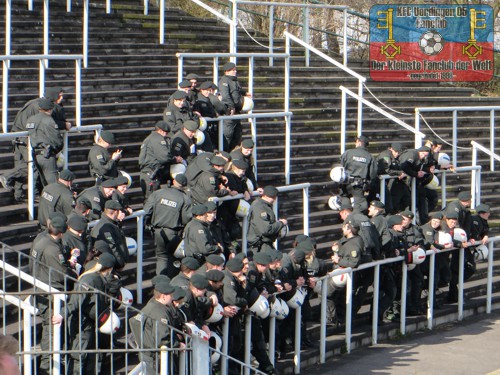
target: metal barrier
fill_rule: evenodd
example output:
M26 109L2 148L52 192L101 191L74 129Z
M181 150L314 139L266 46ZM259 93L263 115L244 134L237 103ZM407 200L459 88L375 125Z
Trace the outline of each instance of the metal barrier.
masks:
M10 61L39 61L39 92L40 96L43 96L45 89L45 71L48 67L47 61L50 60L75 60L75 122L76 126L80 126L81 122L81 68L82 55L50 55L48 53L41 55L12 55L0 56L0 60L2 61L2 77L3 81L2 94L2 125L3 133L8 133L8 97L9 79ZM47 2L49 0L43 0Z
M477 166L477 152L478 150L483 152L490 156L490 171L494 171L495 170L494 165L494 160L500 161L500 156L476 142L475 141L471 141L472 149L472 162L473 166Z
M489 136L490 140L490 149L488 154L490 155L490 167L491 171L494 171L494 158L491 154L495 152L495 111L500 111L500 106L468 106L462 107L450 106L448 107L419 107L415 108L415 130L420 130L420 120L421 118L425 120L422 115L422 112L452 112L452 135L453 141L452 150L452 164L457 167L457 160L458 124L458 112L486 111L489 112L489 124L490 132ZM416 138L416 147L420 147L422 143L418 143Z

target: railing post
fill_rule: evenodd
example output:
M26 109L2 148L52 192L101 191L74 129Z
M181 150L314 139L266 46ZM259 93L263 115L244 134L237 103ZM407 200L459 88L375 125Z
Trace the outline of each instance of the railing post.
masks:
M224 128L224 120L220 120L219 122L218 135L218 148L221 152L224 148L224 136L223 132Z
M400 302L401 300L400 313L400 331L402 335L406 335L406 299L407 301L406 294L407 288L408 268L406 263L403 259L402 264L402 274L401 291L401 295Z
M178 56L178 65L177 78L177 82L176 86L177 88L177 84L182 81L183 75L183 58L182 56Z
M411 177L411 211L415 213L417 209L416 196L416 188L417 190L416 183L416 178ZM415 221L415 218L414 219Z
M344 8L343 13L343 20L344 24L343 29L343 62L344 66L347 66L348 60L348 45L347 26L347 8Z
M268 50L270 54L273 53L274 41L274 7L272 4L269 8L269 46ZM269 66L273 66L273 57L269 57Z
M489 250L488 255L487 278L487 296L486 313L490 315L492 308L492 302L493 284L492 286L493 280L493 263L494 242L490 240L488 244L488 248Z
M303 24L302 35L302 39L304 43L309 44L309 8L304 6L303 11ZM305 51L305 63L306 67L309 67L310 59L310 52L308 48L306 48Z
M386 178L382 176L379 176L380 179L379 190L380 191L379 196L380 201L385 204L385 196Z
M61 355L59 352L61 348L61 324L53 325L53 336L52 334L53 342L53 348L52 348L54 352L52 356L53 360L53 368L52 374L56 375L60 375L61 365ZM61 304L62 302L59 294L53 295L53 315L61 315Z
M81 67L81 60L76 58L75 63L75 126L79 127L80 125L81 127Z
M301 362L301 324L302 320L301 311L302 307L300 305L295 311L295 334L294 341L295 339L294 346L294 374L300 374Z
M83 7L83 46L84 64L84 68L88 68L88 50L89 18L89 0L84 0Z
M275 366L275 341L276 335L275 337L276 325L276 318L274 317L270 317L269 320L269 345L268 354L270 362Z
M230 53L232 53L236 54L237 52L237 26L238 22L237 15L237 0L232 0L232 23L230 26ZM232 56L231 58L230 56L230 62L231 61L235 63L237 62L236 56Z
M447 194L446 190L447 180L447 172L445 171L444 170L441 176L441 191L442 209L444 209L446 205Z
M254 144L254 146L252 150L252 157L254 161L254 174L256 179L258 179L258 169L257 164L258 166L257 151L257 120L256 118L252 120L254 121L250 121L251 137Z
M290 105L289 100L290 102L290 81L291 77L290 72L290 39L288 35L286 35L285 42L285 52L287 55L287 57L285 57L285 73L284 71L285 77L285 82L284 103L284 112L289 112Z
M320 363L326 363L326 337L327 305L328 289L328 285L327 278L323 278L321 286L321 303L320 307L321 311L320 324Z
M432 331L433 328L433 317L434 301L435 279L435 263L436 253L433 251L430 257L429 274L428 294L427 323L427 328Z
M28 173L28 217L30 221L34 221L34 173L33 168L34 168L32 148L30 140L30 137L27 137L27 145L28 161L27 165Z
M493 155L495 151L495 111L493 108L490 112L490 153L491 151L490 160L490 171L494 171L495 169L495 159Z
M458 122L457 115L457 110L453 110L453 117L452 115L453 121L452 136L453 140L452 155L452 163L454 167L456 167L458 162L457 157L457 142L458 138L457 131Z
M32 319L31 312L27 309L23 309L23 350L26 352L30 352L32 347L31 342ZM24 375L32 375L33 371L32 370L32 354L24 354L23 357Z
M358 109L357 120L358 136L362 134L362 125L363 115L362 117L363 111L363 102L360 100L358 100ZM358 80L358 94L362 99L363 97L363 82L360 80Z
M242 252L245 254L247 254L247 250L248 246L247 242L248 224L248 216L245 216L242 221Z
M45 72L46 64L45 66L46 59L40 59L39 62L39 95L41 98L44 94L45 88Z
M304 229L303 227L303 232L305 235L309 235L309 187L304 187L303 190L303 223Z
M218 64L219 58L217 57L218 56L214 57L213 66L213 72L214 82L217 86L218 85L218 81L219 67L219 62Z
M376 264L374 272L373 294L372 315L372 345L376 345L378 341L378 314L379 306L380 284L380 264Z
M159 24L159 42L162 46L163 45L165 41L165 0L160 0ZM147 12L147 0L145 0L145 12Z
M44 45L43 47L44 55L48 55L49 53L49 24L50 20L49 13L49 0L43 0L43 24ZM48 60L44 60L45 67L48 67Z
M347 108L347 93L343 90L342 89L341 100L341 121L340 138L341 142L340 147L340 154L344 153L346 149L346 136Z
M481 201L481 188L482 172L482 168L480 167L481 168L477 171L476 178L476 190L477 192L476 197L476 201L478 205Z
M285 116L285 183L289 186L291 179L291 130L291 120L289 115Z
M252 316L250 315L246 315L245 324L245 342L244 349L244 361L247 366L250 365L251 361L251 338L252 320ZM245 375L249 375L249 369L248 367L244 367L243 374ZM204 374L204 375L209 373L208 372Z
M346 352L349 353L351 352L351 342L352 336L351 338L352 326L352 305L353 283L353 273L351 269L347 274L346 297L346 313L345 330Z
M149 9L149 3L148 5L149 1L148 0L144 0L143 3L143 13L144 15L148 15Z
M5 5L6 3L5 14L5 54L6 56L10 56L11 48L11 24L12 8L11 6L12 0L6 0Z
M463 298L464 298L463 292L464 282L464 248L460 247L458 251L459 253L459 278L458 283L459 281L458 288L458 319L459 321L463 320L463 306L464 302Z
M69 137L68 131L64 131L63 134L64 144L62 152L64 160L64 164L63 169L67 169L68 167L69 162L68 159Z
M9 63L11 63L6 60L2 60L2 79L3 83L2 90L2 129L3 133L8 133L8 94L9 72Z
M417 108L415 108L415 147L416 149L420 147L421 147L422 142L422 138L419 136L418 132L420 132L420 110Z
M142 286L143 278L142 271L143 273L143 244L144 222L144 215L137 216L137 270L136 274L137 280L137 300L139 304L142 304L143 296L143 290Z
M223 329L222 346L222 350L221 350L223 354L221 357L221 374L227 374L228 370L227 371L228 364L227 357L229 341L229 318L225 317L224 320Z
M167 347L164 345L160 347L160 374L168 374L169 372L169 365L168 356L169 352L167 351Z
M111 13L111 0L106 0L106 13L109 14Z
M210 362L209 345L208 341L201 338L197 336L193 335L191 340L192 346L193 375L206 375L210 373Z

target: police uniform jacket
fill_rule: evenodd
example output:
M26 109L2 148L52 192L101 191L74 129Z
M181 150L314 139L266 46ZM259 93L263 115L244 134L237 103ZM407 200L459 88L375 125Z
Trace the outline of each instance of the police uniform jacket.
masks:
M353 220L360 225L359 235L363 240L364 245L363 256L367 256L363 260L364 263L368 262L374 259L379 259L381 250L381 246L379 233L375 227L367 216L361 213L356 212L348 215L345 222L350 222L348 221Z
M423 235L419 227L415 225L410 223L409 227L407 228L403 228L403 232L407 243L409 247L416 245L420 247L424 246L425 240Z
M381 152L376 159L377 175L387 174L393 176L398 176L402 173L401 167L399 162L399 158L395 158L390 150L386 150Z
M236 76L232 76L224 75L219 81L219 91L222 97L222 101L228 108L230 110L234 109L235 113L239 113L243 106L243 98L246 93L242 88L239 83Z
M13 126L10 132L17 132L26 131L26 126L28 118L35 115L39 113L39 102L41 98L36 98L27 102L23 107L17 114L14 120Z
M226 269L224 272L225 276L223 280L224 287L223 288L224 296L223 301L225 306L234 306L242 308L246 307L248 303L245 289L240 281L230 272Z
M90 172L91 176L98 176L102 177L106 179L115 178L118 176L118 171L117 166L118 162L111 158L111 156L108 150L100 145L94 144L89 152L88 159Z
M284 225L281 221L277 221L275 214L272 208L272 205L261 198L257 198L252 204L250 209L249 216L248 243L253 244L262 241L263 243L272 244L278 237L280 232Z
M177 132L173 138L171 148L171 153L174 157L177 156L181 156L189 164L196 154L196 147L194 139L189 139L182 130Z
M66 216L70 214L75 204L73 193L67 186L59 182L58 182L47 185L43 190L40 199L38 214L38 219L42 227L45 227L50 213L56 212L60 212L66 215Z
M209 224L210 231L216 242L217 243L221 244L224 250L224 254L226 257L231 253L236 253L237 251L235 243L236 242L232 242L228 232L220 220L216 218L213 222Z
M443 220L441 226L441 230L446 233L449 233L451 236L453 240L453 247L458 248L460 248L462 245L461 241L457 240L454 239L454 229L456 228L450 228L447 224L445 220Z
M484 219L478 215L475 215L471 216L471 238L477 241L480 240L489 233L489 228L488 221Z
M81 236L72 232L68 230L63 234L62 241L64 254L66 259L69 259L71 256L71 252L74 248L79 249L80 253L77 260L80 265L84 264L86 260L88 252L88 244L86 232Z
M109 306L109 302L105 294L107 291L107 284L105 278L98 273L89 273L82 276L75 285L75 291L80 291L84 293L78 293L72 294L69 300L67 308L68 314L72 320L78 320L74 324L85 326L86 323L95 322L101 313ZM93 289L104 293L87 293ZM79 311L81 308L81 316L80 318Z
M377 230L379 234L380 242L381 246L383 247L387 246L390 242L391 240L391 236L388 230L386 218L384 215L380 214L377 215L371 218L371 221Z
M84 196L89 199L92 205L91 210L89 214L89 220L99 220L101 216L103 210L105 206L105 202L108 200L102 192L102 188L98 186L94 186L84 190L80 193L78 197Z
M130 201L128 197L116 189L113 192L111 199L120 203L123 208L121 211L127 216L129 215L128 208L130 208Z
M180 189L173 187L171 188L166 188L154 191L144 205L145 217L145 221L146 223L150 222L153 227L158 228L168 228L172 230L180 230L184 228L187 223L192 219L192 206L190 198Z
M39 280L61 291L65 289L64 275L76 276L67 263L63 253L63 246L60 239L55 239L45 231L38 235L36 239L33 242L30 253L38 262L34 263L33 270L33 276Z
M160 168L164 168L176 161L171 154L171 137L164 137L156 131L152 131L150 135L144 140L141 146L139 158L139 164L142 173L150 173Z
M166 123L170 125L171 131L173 133L177 132L182 130L184 122L193 118L188 107L182 107L180 108L171 103L165 110L163 114L163 119Z
M206 296L200 297L196 297L192 294L191 290L188 289L184 298L184 302L180 308L186 316L187 322L193 322L197 327L201 329L205 323L205 317L207 314L208 310L212 304L212 300Z
M447 205L444 210L446 216L446 212L456 212L458 215L458 226L466 232L468 239L471 234L471 214L469 209L462 205L459 200L455 200Z
M246 288L249 293L255 288L260 293L267 289L267 283L264 275L259 272L254 262L250 262L247 274L247 284Z
M177 286L182 288L183 289L188 289L189 287L190 278L189 278L183 273L181 272L175 276L171 281L170 284L173 286Z
M64 107L60 104L55 103L54 107L52 111L52 117L58 126L59 131L60 130L66 130L66 123L67 121Z
M202 204L207 201L211 197L222 197L228 195L228 190L219 188L219 184L222 182L221 179L222 173L215 168L211 167L209 171L205 171L200 174L195 185L191 189L191 196L194 202L197 203Z
M343 237L339 242L339 248L338 255L340 259L338 265L338 266L346 268L348 267L355 268L359 266L362 262L362 259L361 259L364 246L363 239L359 236L355 235L354 237L348 238Z
M427 223L419 227L422 234L424 237L424 245L426 250L430 249L432 245L433 246L437 249L442 249L445 247L442 245L440 245L436 242L438 242L439 230L437 230L432 227L430 223Z
M141 344L141 338L142 340L142 346L145 348L157 349L163 346L171 347L171 323L169 319L170 315L167 306L159 302L155 298L151 298L143 309L141 310L142 314L139 314L129 319L131 329L138 343ZM154 353L149 353L146 355L152 357Z
M63 137L57 125L51 116L45 113L41 112L27 119L26 129L29 133L31 145L35 151L42 150L49 146L51 149L50 156L54 156L63 149L64 143Z
M341 157L341 163L347 172L349 172L350 176L356 178L369 181L374 175L376 173L375 168L373 156L368 151L365 147L361 146L353 149L347 150Z
M404 232L399 232L390 227L389 231L392 239L390 249L386 251L386 258L396 257L396 250L399 250L401 256L402 255L406 254L406 250L411 246L407 242L405 237ZM395 265L394 267L396 268L399 266Z
M212 104L218 115L226 115L227 113L227 108L225 104L215 95L213 94L209 94L209 99Z
M237 148L230 153L232 160L237 160L235 159L243 160L247 162L249 167L247 168L245 172L245 176L253 183L255 189L256 187L257 189L257 181L255 175L255 164L251 153L248 157L242 154L241 148Z
M112 254L115 257L117 264L116 268L122 268L127 263L129 256L125 237L118 225L117 222L111 219L106 215L102 215L102 216L98 223L92 228L91 235L94 244L98 240L103 240L109 245Z
M286 283L290 284L294 288L298 287L296 281L300 276L307 277L307 274L305 265L296 263L288 253L284 253L281 261L280 278L282 283Z
M215 118L218 116L217 112L209 97L206 97L200 94L199 94L194 104L193 110L200 113L202 117L206 117Z
M217 245L216 239L211 231L208 223L195 218L193 218L186 226L184 232L184 240L186 252L186 256L193 256L204 261L203 258L211 254L221 253L221 249Z
M189 164L186 170L185 174L188 181L188 186L191 188L196 185L198 177L200 176L203 171L209 171L212 167L210 163L210 159L215 154L211 152L202 152L195 157Z
M411 177L418 177L418 172L424 169L424 163L419 158L419 152L415 149L410 149L403 152L399 157L401 169L402 169L404 173Z

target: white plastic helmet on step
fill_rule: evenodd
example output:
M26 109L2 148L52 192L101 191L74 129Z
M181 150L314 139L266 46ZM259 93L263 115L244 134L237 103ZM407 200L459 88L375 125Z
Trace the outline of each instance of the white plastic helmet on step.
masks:
M455 241L466 242L467 242L467 235L465 231L463 229L459 228L454 228L454 233L453 238Z
M221 304L217 304L216 306L212 306L210 310L209 311L209 315L207 319L206 320L207 323L216 323L223 319L223 308Z
M277 317L278 320L284 320L289 314L289 307L287 303L287 302L282 299L279 299L279 300L281 304L281 311L280 316Z
M451 165L451 159L449 155L441 152L441 153L438 154L438 163L440 167L441 168L445 169L450 167Z
M415 265L423 263L425 261L426 255L425 250L421 248L417 248L416 250L407 254L407 263L410 264L415 264Z
M253 182L249 179L247 177L246 182L246 184L247 188L250 193L253 193L255 189Z
M241 112L247 112L252 111L254 107L254 103L252 98L245 96Z
M61 152L56 155L56 163L58 170L62 170L64 168L65 162L65 157L63 153Z
M438 244L441 245L445 246L449 245L453 246L453 239L451 235L451 234L444 232L440 231L439 233L438 231Z
M120 174L127 179L127 188L130 188L132 184L133 181L131 175L126 172L122 170L119 170Z
M488 247L485 245L480 245L475 248L474 254L476 262L488 261L488 257L489 251Z
M184 240L182 240L178 245L173 255L177 258L180 259L184 258L186 255L185 251L185 247Z
M199 117L199 127L198 129L203 132L204 131L206 130L208 126L207 122L203 117Z
M305 299L307 292L306 292L300 288L297 288L291 298L286 301L287 305L292 309L298 309L303 303Z
M427 188L433 190L438 190L440 186L440 182L437 176L433 175L432 181L431 179L425 186Z
M199 146L203 144L205 140L205 135L202 130L201 132L198 128L194 136L196 143L197 146Z
M220 351L221 351L222 347L222 341L220 337L216 332L212 331L211 330L211 335L209 340L209 344L210 348ZM213 351L210 353L212 353L210 357L211 363L213 364L217 363L220 358L220 354L217 352Z
M284 225L280 231L278 238L283 239L281 238L285 238L288 235L289 229L288 225Z
M136 255L138 246L137 243L135 239L131 237L126 237L126 242L129 255L130 256Z
M186 171L186 167L184 164L180 163L175 163L177 164L172 164L170 167L170 174L172 178L176 178L174 177L178 174L184 174Z
M342 204L342 200L341 196L337 195L336 195L329 197L328 204L329 206L332 210L339 211Z
M124 309L126 308L124 307L130 307L133 303L134 300L131 291L123 287L121 287L118 294L117 298L121 301L119 308Z
M110 335L117 332L121 326L120 319L116 313L112 311L108 308L99 315L98 320L99 331L104 334Z
M239 202L236 212L236 216L239 217L243 218L248 216L250 208L250 204L246 201L244 199L240 199Z
M342 166L338 166L331 169L330 173L330 177L333 181L338 183L342 183L346 182L348 178L348 174Z

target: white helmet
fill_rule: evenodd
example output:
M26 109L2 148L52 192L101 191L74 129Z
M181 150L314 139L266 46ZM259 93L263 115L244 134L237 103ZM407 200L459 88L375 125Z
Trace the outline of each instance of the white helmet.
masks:
M205 321L208 323L216 323L220 321L223 317L223 308L221 304L217 304L216 306L212 306L210 312L209 316Z
M270 317L278 318L281 314L282 310L282 306L280 300L276 297L275 296L274 303L273 301L270 305Z
M457 241L463 242L467 242L467 237L466 233L463 229L459 228L454 228L454 232L453 239Z
M184 323L185 328L186 332L192 336L196 336L206 341L209 341L209 337L207 333L201 329L200 329L193 323Z
M216 332L212 331L211 330L211 335L209 340L209 344L210 348L217 349L215 350L221 351L222 345L222 341L220 337ZM217 352L213 351L210 358L212 364L216 363L220 358L220 354Z
M253 193L254 189L255 190L253 182L249 179L247 178L246 182L247 188L250 193Z
M280 316L277 317L278 320L284 320L289 314L289 307L286 301L279 299L279 300L281 304L281 311Z
M284 225L280 231L278 238L285 238L287 235L289 231L289 229L288 225Z
M268 317L270 313L269 303L265 297L261 295L259 295L257 299L255 301L249 308L249 310L259 317L264 319Z
M410 271L416 268L416 264L407 264L407 270Z
M186 255L185 251L185 247L184 240L182 240L177 247L173 254L175 258L181 259L185 257Z
M240 198L236 213L236 216L239 217L243 218L248 216L250 208L250 204L246 201Z
M485 245L480 245L475 248L474 254L476 262L484 261L488 261L488 257L489 251L488 247Z
M421 248L417 248L416 250L407 254L407 258L408 264L420 264L424 262L426 257L426 255L425 251Z
M197 146L202 145L204 143L205 139L205 135L202 130L201 132L198 128L194 136L196 143Z
M307 293L300 288L297 288L294 293L290 299L286 301L287 305L292 309L298 309L303 303Z
M127 179L127 188L130 188L132 184L132 180L133 182L131 175L126 172L122 170L119 171L121 175Z
M176 164L172 164L170 167L170 174L172 178L176 178L174 177L178 174L184 174L186 171L186 167L184 164L178 163Z
M340 210L340 209L342 202L342 198L338 195L334 195L329 198L328 203L329 207L333 210L337 210L336 211Z
M451 235L451 234L444 232L440 231L439 233L438 231L438 244L443 245L447 245L451 244L453 247L453 239Z
M138 247L137 243L135 239L131 237L126 237L126 242L129 255L130 256L136 255Z
M199 117L199 127L198 129L203 132L204 131L206 130L208 126L207 122L203 117Z
M437 178L434 174L432 180L431 180L424 186L427 188L433 190L438 190L440 185L440 182L438 178Z
M130 290L127 289L123 287L121 287L118 294L117 298L121 301L119 308L125 309L125 307L130 307L133 303L133 296Z
M252 99L252 98L245 96L242 108L242 112L247 112L252 111L254 107L254 103Z
M117 314L113 312L108 308L100 314L98 318L99 330L101 333L109 335L118 331L121 325L120 320Z
M347 283L348 274L347 273L343 273L338 275L332 276L329 280L328 286L333 289L341 289L346 287Z
M348 178L348 174L342 166L337 166L332 169L330 173L330 177L334 182L341 183L345 182Z
M439 153L438 156L438 163L441 168L449 168L451 165L451 159L448 154L444 153Z
M61 170L64 168L65 162L65 157L63 153L61 152L57 154L56 159L56 164L58 169Z

